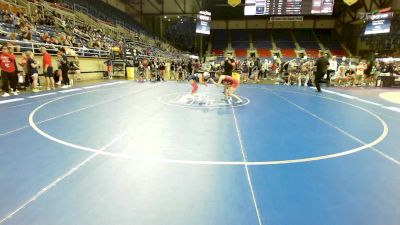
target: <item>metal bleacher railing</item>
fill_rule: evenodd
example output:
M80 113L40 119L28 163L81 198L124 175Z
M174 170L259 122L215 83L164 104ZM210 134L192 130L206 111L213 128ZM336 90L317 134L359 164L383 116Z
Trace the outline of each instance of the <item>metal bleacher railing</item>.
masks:
M2 43L12 43L12 47L13 46L19 45L21 50L20 51L20 52L31 51L35 53L39 53L41 47L45 47L50 54L56 54L59 49L63 48L67 49L67 54L76 56L74 55L85 57L91 57L106 58L110 57L111 52L108 50L90 49L86 48L82 48L67 46L51 44L34 42L21 41L5 39L0 39L1 44Z

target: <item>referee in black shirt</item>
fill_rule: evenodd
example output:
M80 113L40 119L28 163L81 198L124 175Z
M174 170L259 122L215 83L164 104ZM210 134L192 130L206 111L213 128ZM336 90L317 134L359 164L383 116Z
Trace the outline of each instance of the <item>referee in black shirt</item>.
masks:
M232 76L233 69L235 66L235 62L232 58L228 58L224 63L224 75L231 76Z
M321 92L321 88L319 83L320 81L327 72L328 64L329 66L329 61L328 61L326 56L325 56L320 53L319 52L319 57L315 64L316 67L315 78L314 82L317 89L317 92Z

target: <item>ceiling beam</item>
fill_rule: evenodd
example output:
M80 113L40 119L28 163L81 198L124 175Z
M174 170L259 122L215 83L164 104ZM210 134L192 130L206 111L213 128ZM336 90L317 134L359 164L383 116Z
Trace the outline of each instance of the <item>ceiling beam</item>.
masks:
M369 9L368 11L370 12L372 10L372 6L374 1L372 0L370 0Z
M174 0L176 4L183 14L184 12L185 14L185 9L181 7L181 6L177 0Z
M151 0L146 0L149 4L161 14L163 10L162 11L162 7L161 9Z
M365 12L369 12L371 10L368 10L368 8L366 4L366 1L364 0L362 2L363 7Z
M142 15L141 9L138 9L135 5L131 4L127 4L127 6L135 12L140 15L141 13Z

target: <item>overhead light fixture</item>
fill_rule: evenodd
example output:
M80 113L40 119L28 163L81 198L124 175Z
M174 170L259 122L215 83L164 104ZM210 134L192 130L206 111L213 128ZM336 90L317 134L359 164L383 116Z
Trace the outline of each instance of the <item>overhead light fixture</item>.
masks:
M167 19L167 16L164 16L164 19Z

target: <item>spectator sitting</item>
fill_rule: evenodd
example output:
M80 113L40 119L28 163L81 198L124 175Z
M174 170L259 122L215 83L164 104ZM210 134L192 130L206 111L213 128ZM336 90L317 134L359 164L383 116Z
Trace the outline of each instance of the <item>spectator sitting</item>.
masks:
M64 45L68 46L72 46L72 36L67 36L65 41L64 44Z
M32 32L30 30L28 26L26 26L21 29L21 33L23 40L31 41L32 39Z
M39 23L39 15L38 10L35 10L31 15L30 17L29 17L32 24L38 25Z
M95 41L93 44L93 48L97 49L101 49L101 44L99 40Z
M66 37L65 33L61 33L58 39L59 39L59 44L64 45L66 45L66 43L65 43L67 38Z
M11 51L14 52L20 52L21 46L16 42L14 41L17 41L17 34L15 33L10 33L8 37L8 39L11 41L7 43L7 46L10 47Z
M58 45L59 43L59 42L56 38L52 37L50 37L50 43Z
M71 42L73 47L78 47L78 42L76 37L72 37L72 38Z
M6 23L12 23L11 14L7 11L9 10L5 10L4 12L3 10L2 17L3 21Z
M20 16L21 17L19 13L18 12L16 16L14 16L13 20L13 24L17 29L21 27L21 20Z
M51 43L51 38L49 34L47 33L49 32L45 32L41 37L41 40L46 43Z

